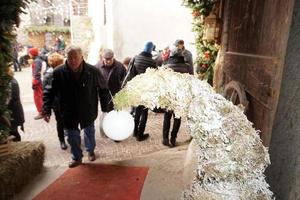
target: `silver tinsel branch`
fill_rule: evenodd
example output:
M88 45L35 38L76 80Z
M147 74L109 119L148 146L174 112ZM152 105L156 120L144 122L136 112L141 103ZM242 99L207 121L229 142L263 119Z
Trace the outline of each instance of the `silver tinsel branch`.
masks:
M211 86L191 75L176 73L163 67L157 70L153 69L147 70L144 74L137 76L128 83L125 88L116 95L114 100L115 106L119 109L131 106L144 105L151 109L158 107L169 109L174 111L176 116L186 117L189 132L196 142L198 147L197 155L198 159L197 174L189 189L183 192L182 199L192 200L197 199L226 199L230 200L239 199L243 200L250 199L272 199L272 194L266 181L263 173L266 167L270 162L267 150L263 145L261 141L258 133L247 119L240 108L234 105L219 94L215 93Z

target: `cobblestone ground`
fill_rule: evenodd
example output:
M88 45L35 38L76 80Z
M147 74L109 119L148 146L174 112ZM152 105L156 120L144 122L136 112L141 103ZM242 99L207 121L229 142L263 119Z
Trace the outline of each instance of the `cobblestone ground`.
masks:
M15 78L19 81L21 98L25 114L25 133L21 133L22 141L43 141L46 147L46 156L44 165L47 167L56 166L66 166L70 159L70 147L65 151L61 150L59 144L56 129L54 115L49 124L42 120L35 120L33 119L37 112L33 100L33 93L31 87L31 68L26 68L21 72L15 72ZM162 150L168 148L162 145L161 141L162 139L162 131L163 115L149 112L148 122L145 132L150 133L150 137L148 140L141 142L137 142L133 136L121 142L116 143L108 138L104 138L100 137L99 122L99 116L96 121L96 147L95 151L97 158L96 162L112 161L121 160L127 160L142 155ZM189 139L186 127L186 122L183 120L178 136L177 141L179 145L185 144ZM83 160L87 162L86 155Z

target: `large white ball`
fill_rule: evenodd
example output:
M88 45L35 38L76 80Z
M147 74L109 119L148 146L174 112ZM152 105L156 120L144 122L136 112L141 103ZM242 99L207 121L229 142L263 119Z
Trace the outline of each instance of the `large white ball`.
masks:
M103 120L103 129L105 133L110 139L118 141L124 140L126 139L133 134L134 128L134 120L132 116L126 111L115 111L113 110L106 115Z

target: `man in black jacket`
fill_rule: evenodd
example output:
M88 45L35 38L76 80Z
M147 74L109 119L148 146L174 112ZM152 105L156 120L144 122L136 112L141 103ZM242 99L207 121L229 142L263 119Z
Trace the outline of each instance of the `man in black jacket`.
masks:
M177 39L175 42L175 47L181 50L182 50L182 54L186 63L188 63L192 68L193 66L193 57L191 52L185 48L184 41L181 39Z
M103 77L101 75L98 69L84 62L82 54L82 50L78 47L72 46L67 51L67 60L65 64L55 69L53 75L52 87L48 88L44 91L44 96L43 113L45 121L49 122L51 112L51 108L53 104L54 97L58 97L65 132L68 137L68 141L71 147L72 160L69 164L69 167L75 167L81 164L83 155L80 146L81 141L79 125L84 131L84 137L86 149L88 152L88 157L90 161L95 161L95 156L94 152L95 144L95 132L94 121L97 117L98 113L98 96L100 97L101 107L103 112L109 112L112 108L111 103L111 98Z
M154 45L152 42L147 42L143 50L139 55L135 56L129 65L130 66L128 77L124 82L131 80L134 76L144 73L148 67L153 68L157 68L155 59L152 59L152 55L151 52L153 51ZM134 120L135 121L134 136L136 137L137 141L141 141L146 140L149 136L150 135L144 133L147 121L148 113L148 109L143 106L144 105L140 105L135 109L135 113Z
M181 123L181 118L175 118L174 112L172 111L166 111L164 115L163 128L163 139L162 143L167 146L174 147L176 146L176 142L177 134L179 130ZM194 74L193 67L186 62L183 54L183 50L179 48L176 48L171 51L169 60L168 61L167 67L172 69L174 71L180 73L188 73L192 75ZM174 120L173 127L171 133L171 137L169 142L169 139L170 121L172 117L173 115Z

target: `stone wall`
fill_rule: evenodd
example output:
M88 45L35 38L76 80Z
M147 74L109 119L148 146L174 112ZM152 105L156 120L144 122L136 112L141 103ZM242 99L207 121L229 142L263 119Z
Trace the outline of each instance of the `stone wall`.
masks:
M131 0L116 0L111 2L107 1L106 11L107 15L106 16L107 21L106 28L107 42L102 43L108 45L104 47L113 48L118 59L122 59L128 56L132 57L143 49L144 45L147 41L153 41L156 45L158 49L162 49L167 45L172 46L175 40L179 38L185 41L187 49L191 50L193 54L195 52L194 43L195 38L192 29L192 18L191 11L182 5L182 0L153 0L149 1Z
M183 0L154 0L150 1L130 0L117 0L111 1L97 0L97 2L89 1L89 7L88 16L84 15L77 15L73 14L71 18L72 36L72 41L74 45L81 46L84 52L92 51L93 54L101 48L110 48L114 50L116 58L120 60L127 56L131 57L141 52L144 46L147 41L152 41L157 45L157 50L162 49L168 45L172 48L175 40L179 38L184 39L187 49L195 53L194 41L195 39L192 30L192 16L189 9L181 5ZM96 14L91 12L95 7L98 9ZM100 48L91 48L93 43L95 47L95 42ZM92 23L97 24L96 28Z
M294 8L292 21L290 30L289 37L288 43L285 56L285 63L283 73L279 99L271 140L269 153L270 151L271 164L266 173L271 189L274 193L277 199L300 199L300 139L300 70L299 66L300 60L300 1L294 1Z

